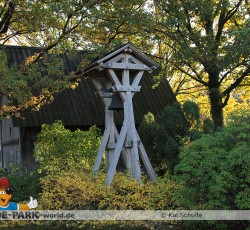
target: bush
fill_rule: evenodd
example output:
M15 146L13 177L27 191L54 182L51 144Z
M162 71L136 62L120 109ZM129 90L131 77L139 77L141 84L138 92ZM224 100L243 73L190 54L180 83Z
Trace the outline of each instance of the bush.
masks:
M152 165L155 166L159 163L157 160L156 156L155 158L156 152L155 138L156 134L156 123L155 118L153 114L149 112L144 117L141 124L140 125L138 131L141 138L143 144L147 152L147 154L149 158Z
M191 130L193 130L198 129L201 121L200 118L200 110L198 106L195 102L189 101L187 101L183 104L182 109L182 110L186 119L188 122Z
M154 166L157 166L156 169L159 174L162 175L167 171L172 175L174 171L174 167L178 164L179 160L179 153L181 148L189 142L201 138L202 128L202 123L200 117L200 112L199 108L196 103L190 101L186 101L182 106L178 103L176 103L171 106L167 106L160 115L156 119L152 113L149 113L145 115L139 128L139 132L148 154L151 161ZM211 127L207 124L206 128L207 130Z
M169 209L174 208L172 197L173 194L176 189L176 185L171 179L167 178L161 179L156 183L149 181L144 178L142 185L138 184L138 181L134 179L128 178L128 175L121 173L116 173L116 174L110 187L103 184L106 176L103 172L94 176L78 167L76 166L70 170L59 175L47 175L42 181L43 191L41 195L41 203L43 209L68 209L99 210L97 209L106 210L124 210L122 209L139 210Z
M63 124L59 121L51 125L43 125L35 143L35 150L34 154L39 162L41 170L44 170L48 173L54 173L69 169L73 163L77 163L81 164L84 168L88 169L92 168L97 154L101 139L101 137L99 134L99 130L94 126L87 131L76 130L74 133L69 130L64 128Z
M203 133L206 134L213 134L214 130L214 125L212 120L208 118L206 118L203 122Z
M176 195L179 205L186 209L214 209L218 210L223 209L250 209L250 203L249 195L250 171L249 165L250 159L250 112L246 112L239 116L232 116L228 123L228 125L212 135L205 135L200 139L193 142L180 153L180 164L176 166L176 175L178 182L182 184Z
M162 113L157 119L156 137L155 138L157 152L158 158L160 162L165 161L165 162L170 173L173 173L174 168L178 161L178 157L179 151L181 144L181 138L187 135L189 129L189 125L183 114L180 104L177 103L172 106L167 106Z
M25 169L21 167L16 167L12 166L11 165L9 173L3 170L0 171L0 178L3 177L7 177L10 183L10 184L14 191L11 201L19 203L28 202L31 196L34 198L38 199L39 195L40 194L42 190L41 188L40 179L43 175L42 173L38 173L37 171L31 171L27 173Z

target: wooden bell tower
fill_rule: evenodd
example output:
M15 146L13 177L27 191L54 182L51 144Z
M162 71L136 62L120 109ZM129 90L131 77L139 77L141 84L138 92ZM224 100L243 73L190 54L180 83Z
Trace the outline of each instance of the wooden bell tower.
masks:
M106 153L106 165L107 173L106 184L110 185L115 174L118 161L121 156L131 177L136 178L142 184L141 178L140 159L141 159L151 180L155 181L156 177L144 147L139 136L135 126L133 103L133 95L141 90L139 83L145 72L153 74L160 68L159 64L150 59L130 44L126 44L97 61L89 65L80 71L82 76L90 78L105 106L105 129L100 147L96 159L93 170L94 172L98 172L104 153ZM124 119L120 132L119 133L114 121L114 110L110 110L109 108L112 101L112 96L114 93L118 93L123 102L124 112Z

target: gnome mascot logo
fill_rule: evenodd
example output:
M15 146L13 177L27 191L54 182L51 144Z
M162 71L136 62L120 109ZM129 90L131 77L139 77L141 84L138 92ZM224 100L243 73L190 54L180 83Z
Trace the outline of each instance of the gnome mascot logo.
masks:
M7 178L4 177L0 179L0 211L3 210L29 210L35 208L37 208L38 204L37 200L33 200L33 199L31 196L29 203L25 204L20 204L12 202L10 202L13 192L12 188L10 186L9 182Z

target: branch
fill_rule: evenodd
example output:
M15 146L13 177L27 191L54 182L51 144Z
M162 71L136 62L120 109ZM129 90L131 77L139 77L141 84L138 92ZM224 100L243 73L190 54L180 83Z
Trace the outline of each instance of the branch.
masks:
M208 83L204 81L199 78L197 78L192 75L178 66L176 65L174 65L174 67L181 71L183 73L187 75L192 79L200 83L205 86L208 86Z
M181 0L183 8L184 8L184 12L187 19L187 22L186 27L190 34L191 32L192 34L192 29L189 15L188 10L186 7L185 2L184 0Z
M188 62L184 60L183 63L189 67L187 68L189 68L194 72L192 73L196 73L195 74L199 80L201 80L203 79L199 76L201 75L196 71L196 69L191 66ZM203 72L202 70L201 72Z
M86 16L82 15L82 17L81 17L76 25L72 27L67 30L67 27L69 23L70 19L72 16L73 15L69 14L66 22L63 28L62 27L62 32L58 39L54 42L49 45L39 53L39 55L35 58L34 63L35 63L50 50L52 49L59 44L60 41L66 37L66 35L67 35L73 31L73 30L77 28Z
M232 71L241 66L248 63L250 60L245 60L239 63L233 67L223 75L219 82L221 84L226 77L231 73L232 73Z
M7 4L7 1L5 1L5 2L2 9L0 13L0 17L2 17L2 16Z
M180 82L177 82L174 84L173 88L175 88L176 87L174 94L176 95L180 94L182 86L188 81L185 79L185 77ZM176 85L177 83L180 83L177 85L177 88Z
M186 40L187 40L185 36L181 31L180 26L181 25L177 24L177 31L182 38L186 46L189 47L189 45L188 45ZM190 33L190 37L192 35L191 31ZM181 44L180 40L179 43L180 44Z
M10 34L2 38L0 38L0 41L3 46L9 39L13 38L18 35L24 35L28 33L32 33L34 31L30 31L26 30L27 31L23 30L19 30L21 31L17 31Z
M154 31L159 33L163 33L164 34L171 39L173 38L170 36L171 35L166 32L155 28ZM168 42L166 41L164 41L164 44L171 48L173 50L177 52L177 49L172 45ZM145 29L144 31L147 33L148 31L149 33L149 31Z
M179 90L178 95L185 94L190 94L188 95L193 94L197 94L204 93L201 91L206 91L206 88L202 86L192 86L194 87L189 87ZM191 90L188 92L186 92L186 90ZM197 91L198 88L198 93Z
M218 28L217 33L215 39L217 42L219 41L222 34L223 29L225 22L225 20L224 22L226 12L224 11L225 10L221 11L218 23Z
M134 33L126 32L119 31L121 27L125 24L126 20L123 20L117 27L116 25L115 32L108 40L108 44L109 44L115 39L117 35L122 34L132 34ZM139 5L135 10L136 11L142 7L143 5L143 3ZM134 9L133 8L135 5L134 4L130 7L130 11ZM102 20L110 22L110 18L108 19L102 19ZM111 3L114 8L116 8L114 4L113 3L112 1Z
M67 20L62 30L62 34L66 33L68 25L69 25L70 19L71 19L73 15L71 13L67 16Z
M156 55L151 53L145 52L144 52L146 55L152 58L155 58L163 61L167 61L170 59L164 58L166 57Z
M230 10L229 11L225 17L224 22L225 20L225 23L230 19L232 18L234 14L238 11L238 9L243 1L244 0L240 0L235 6L235 7Z
M10 1L9 3L7 12L5 13L1 21L0 22L0 34L3 34L7 32L11 23L11 21L10 21L13 15L15 9L15 5L14 1ZM2 11L1 14L3 13Z
M12 17L15 10L15 5L14 1L10 1L9 3L7 12L5 13L1 21L0 22L0 34L3 34L7 32L11 23L11 21L10 21Z
M249 76L250 72L250 67L247 68L249 69L247 69L242 73L241 77L240 77L225 90L222 93L222 97L225 97L226 95L226 98L223 104L222 103L222 108L226 106L230 96L230 94L232 91L233 90L237 87L238 87L245 77Z
M219 12L222 5L224 1L225 0L221 0L215 5L217 5L216 9L215 9L213 14L213 18L215 18Z
M230 9L226 15L226 10L222 10L220 15L218 24L218 28L215 40L218 42L219 41L222 34L222 31L224 26L227 21L231 19L238 10L238 9L243 1L244 0L240 0L231 10Z
M116 27L115 32L112 36L113 37L109 38L108 43L109 44L112 42L119 33L119 29L123 26L126 21L124 20Z
M228 101L230 98L230 94L229 92L226 96L226 97L221 107L223 108L227 105Z

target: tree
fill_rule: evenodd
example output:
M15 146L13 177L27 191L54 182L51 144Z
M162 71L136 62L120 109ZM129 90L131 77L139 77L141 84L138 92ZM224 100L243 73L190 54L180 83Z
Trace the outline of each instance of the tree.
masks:
M0 0L0 63L1 67L0 72L0 84L1 86L0 95L7 95L9 100L9 105L4 105L0 111L1 116L11 115L13 114L18 115L20 111L24 110L28 108L38 109L44 104L53 100L53 93L58 92L67 87L74 87L77 82L77 77L73 74L66 76L63 71L63 64L55 54L80 49L84 49L90 51L96 51L96 47L100 50L94 54L97 56L103 51L102 46L108 45L109 50L113 48L113 41L118 37L130 33L135 33L137 28L132 29L130 25L132 20L138 20L141 14L139 10L143 8L144 1L138 1L132 0L128 1L106 0L74 0L70 1L62 0L50 0L46 1L42 0L28 0L24 1L8 0ZM35 46L41 48L33 56L26 60L19 66L9 66L6 54L2 45L13 43L13 41L19 45ZM38 81L41 83L39 87L33 82Z
M201 130L202 126L201 122L200 117L199 107L195 103L190 101L186 101L182 106L177 102L170 106L166 106L162 112L155 118L153 114L149 113L145 115L139 127L139 131L143 142L147 150L150 159L153 165L157 167L157 173L160 175L164 174L167 170L170 174L173 174L175 166L179 163L179 153L181 149L192 141L200 138L202 133ZM208 134L211 130L211 126L207 120L205 130Z
M174 168L179 160L179 153L181 145L181 139L188 135L190 126L186 119L184 115L181 107L179 103L175 103L175 104L171 106L167 106L160 115L157 120L157 124L155 141L158 158L162 161L166 162L167 168L171 174L173 174Z
M245 86L249 87L250 63L250 2L242 0L235 1L233 0L196 0L188 1L178 0L174 1L157 0L152 1L151 22L148 21L144 31L154 34L153 40L157 45L158 49L155 55L161 59L168 76L178 76L180 85L176 86L179 91L183 85L205 92L209 99L210 105L210 111L216 130L223 125L223 108L227 105L231 95L234 90L240 87Z

